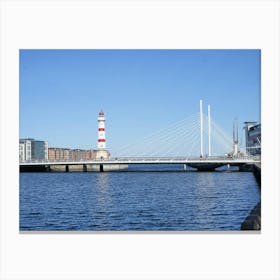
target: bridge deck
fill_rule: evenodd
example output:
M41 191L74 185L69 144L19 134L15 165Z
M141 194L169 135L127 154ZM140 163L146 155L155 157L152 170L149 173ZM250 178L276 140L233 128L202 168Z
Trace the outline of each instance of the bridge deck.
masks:
M204 159L196 158L186 158L180 157L182 158L117 158L105 160L92 160L70 161L43 161L21 162L18 164L21 166L36 166L49 165L47 166L56 165L92 165L96 164L98 165L103 164L101 165L114 164L220 164L225 165L229 164L233 165L248 164L253 164L260 163L260 158L253 157L235 158L229 158L225 157L221 158L202 158Z

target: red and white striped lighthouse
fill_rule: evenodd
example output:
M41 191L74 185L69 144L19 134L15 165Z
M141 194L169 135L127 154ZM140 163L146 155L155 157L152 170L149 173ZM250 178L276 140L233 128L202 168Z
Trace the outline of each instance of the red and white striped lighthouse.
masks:
M98 141L97 148L96 159L107 159L110 157L110 153L106 150L106 146L105 129L105 121L106 121L104 112L101 110L99 113L97 120L98 120Z
M99 112L98 121L98 148L99 150L103 150L106 149L105 129L105 120L106 122L105 116L103 111L102 110Z

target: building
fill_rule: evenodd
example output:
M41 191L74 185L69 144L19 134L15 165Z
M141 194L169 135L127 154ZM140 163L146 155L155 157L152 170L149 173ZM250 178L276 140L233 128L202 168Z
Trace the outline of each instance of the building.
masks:
M26 146L25 144L20 142L19 145L19 161L21 162L25 161L26 155Z
M19 158L20 162L36 160L47 160L48 158L48 145L46 141L44 141L36 140L32 138L28 138L26 139L20 139L19 142Z
M70 152L70 149L64 148L50 148L48 149L49 161L67 161L71 158L69 156Z
M20 139L19 142L19 159L21 162L26 161L30 161L31 159L31 144L34 139Z
M36 140L31 143L31 156L32 160L47 160L48 158L48 145L46 141L36 141Z
M48 151L49 157L49 161L73 161L88 160L92 160L96 159L96 150L91 149L91 150L76 149L60 148L49 148Z
M246 152L247 154L256 155L260 155L261 153L261 124L259 124L256 122L245 122L245 128L244 126L245 131L246 147Z

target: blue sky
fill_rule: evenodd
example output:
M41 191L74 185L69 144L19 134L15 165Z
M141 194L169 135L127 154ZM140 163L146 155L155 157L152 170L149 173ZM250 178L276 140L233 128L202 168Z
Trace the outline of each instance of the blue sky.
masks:
M203 100L204 112L207 113L207 105L211 104L211 117L231 136L234 117L238 117L241 133L242 123L246 121L260 121L260 50L20 50L20 138L31 137L40 140L47 140L50 147L60 147L88 149L97 147L97 114L102 109L106 115L106 136L108 149L116 149L183 119L199 111L199 99Z

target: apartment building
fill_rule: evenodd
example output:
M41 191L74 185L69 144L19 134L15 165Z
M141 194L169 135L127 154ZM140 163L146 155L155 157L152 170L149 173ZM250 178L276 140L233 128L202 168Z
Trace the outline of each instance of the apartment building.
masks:
M52 147L48 149L49 159L51 161L76 161L85 160L96 159L96 150L91 149L91 150L76 149L60 148L54 148Z
M261 154L261 124L259 124L256 122L245 122L245 127L246 147L246 152L249 154L253 155L257 155Z
M48 158L48 143L45 141L36 140L32 138L27 138L25 139L19 139L19 158L20 162L35 160L47 160Z

